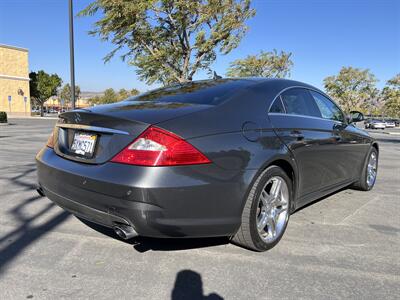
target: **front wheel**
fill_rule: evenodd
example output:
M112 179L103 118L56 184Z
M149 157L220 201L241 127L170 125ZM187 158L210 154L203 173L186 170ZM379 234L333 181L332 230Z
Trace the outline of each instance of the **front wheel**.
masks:
M257 251L265 251L275 246L281 239L286 229L288 223L290 211L290 206L293 194L292 189L292 182L285 172L280 168L276 166L270 166L257 178L248 195L242 215L242 224L232 241L241 246Z

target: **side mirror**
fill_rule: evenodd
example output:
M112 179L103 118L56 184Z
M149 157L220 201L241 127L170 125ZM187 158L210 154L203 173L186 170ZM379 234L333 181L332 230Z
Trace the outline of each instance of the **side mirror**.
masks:
M365 119L363 114L361 112L357 111L351 111L349 115L348 116L349 123L354 123L362 121Z

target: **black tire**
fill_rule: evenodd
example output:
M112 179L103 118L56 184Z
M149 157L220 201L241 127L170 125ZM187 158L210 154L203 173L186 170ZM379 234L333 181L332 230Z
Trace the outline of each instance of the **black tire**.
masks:
M376 173L378 170L379 154L375 147L371 147L366 158L362 172L358 181L351 186L351 188L363 191L367 191L371 190L374 186L376 181L376 176L372 185L368 185L367 181L368 171L368 163L372 153L375 153L376 157Z
M268 250L274 247L281 239L286 229L289 219L290 211L293 195L293 191L292 182L286 173L278 166L270 166L260 174L254 183L247 197L242 214L242 222L238 231L234 236L232 240L233 243L246 248L260 252ZM276 236L275 240L269 243L262 239L259 234L257 228L257 213L259 197L266 183L274 176L279 176L284 180L287 186L289 194L288 205L288 211L286 221L280 234Z

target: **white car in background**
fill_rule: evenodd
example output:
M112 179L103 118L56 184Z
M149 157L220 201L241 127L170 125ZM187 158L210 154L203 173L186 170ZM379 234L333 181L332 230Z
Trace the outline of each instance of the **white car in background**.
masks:
M386 124L385 121L377 119L371 119L373 120L368 120L365 127L371 129L380 129L384 130L386 128Z
M385 127L388 128L394 128L396 126L394 121L390 120L386 120L385 123Z

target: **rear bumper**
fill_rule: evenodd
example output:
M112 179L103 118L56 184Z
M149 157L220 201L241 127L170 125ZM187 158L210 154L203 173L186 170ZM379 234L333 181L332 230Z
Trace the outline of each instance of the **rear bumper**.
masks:
M185 166L179 167L147 167L131 166L113 163L107 163L99 165L91 165L70 161L60 157L51 149L44 147L37 156L38 181L45 195L51 200L66 210L78 216L96 223L110 227L117 223L129 224L136 230L139 235L157 237L201 237L233 235L240 225L241 214L247 189L256 171L224 170L212 164L208 165Z
M109 227L113 227L117 224L131 225L130 222L123 218L112 214L108 212L99 210L85 205L62 196L40 185L40 193L46 196L59 206L65 210L77 216L101 225Z

